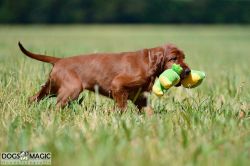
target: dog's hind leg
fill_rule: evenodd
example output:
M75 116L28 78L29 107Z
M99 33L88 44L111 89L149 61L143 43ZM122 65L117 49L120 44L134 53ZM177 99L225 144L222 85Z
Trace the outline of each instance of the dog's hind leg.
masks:
M64 108L69 102L77 99L82 91L83 91L83 87L81 83L80 82L75 80L74 82L70 82L72 83L69 85L65 85L67 86L63 85L58 91L57 100L57 106L55 106L59 109L60 108ZM72 81L74 80L70 80Z
M33 96L29 98L29 102L38 102L45 97L53 93L54 93L53 90L51 83L51 81L49 80L43 85L42 86L42 87L40 91Z

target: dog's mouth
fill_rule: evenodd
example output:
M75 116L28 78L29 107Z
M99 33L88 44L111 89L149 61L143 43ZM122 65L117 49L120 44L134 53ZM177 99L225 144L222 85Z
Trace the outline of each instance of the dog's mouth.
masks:
M181 81L187 77L190 73L191 72L190 69L185 69L184 72L182 72L180 76L180 80L178 84L174 85L177 87L181 86Z
M177 87L181 86L181 81L179 81L179 83L174 86Z
M185 77L186 79L187 75L182 76L181 74L179 83L174 86L177 87L181 86L181 82Z

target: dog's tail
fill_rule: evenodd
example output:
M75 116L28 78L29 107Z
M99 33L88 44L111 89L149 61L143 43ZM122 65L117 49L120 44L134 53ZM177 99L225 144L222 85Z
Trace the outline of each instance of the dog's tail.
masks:
M29 57L40 61L49 63L54 64L62 58L53 57L44 55L36 54L30 52L24 48L20 42L18 42L19 47L22 52Z

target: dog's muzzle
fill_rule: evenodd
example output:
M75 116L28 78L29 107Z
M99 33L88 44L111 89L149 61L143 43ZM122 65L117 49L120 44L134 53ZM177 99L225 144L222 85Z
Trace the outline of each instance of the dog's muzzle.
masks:
M187 77L190 73L192 71L188 68L186 68L181 74L180 76L181 80ZM179 87L181 85L181 81L179 83L174 86Z

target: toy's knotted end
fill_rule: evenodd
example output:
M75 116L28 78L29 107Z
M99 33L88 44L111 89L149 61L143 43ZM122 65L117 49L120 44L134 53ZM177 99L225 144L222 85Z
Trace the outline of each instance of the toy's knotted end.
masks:
M173 64L172 66L172 70L173 70L177 73L178 73L179 76L183 70L183 68L178 64Z

